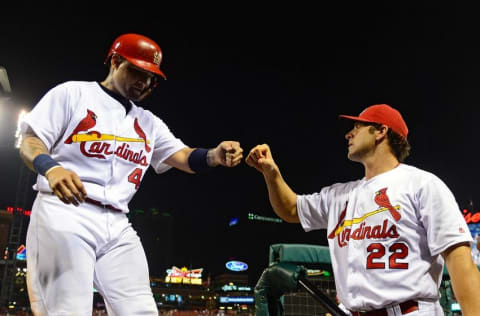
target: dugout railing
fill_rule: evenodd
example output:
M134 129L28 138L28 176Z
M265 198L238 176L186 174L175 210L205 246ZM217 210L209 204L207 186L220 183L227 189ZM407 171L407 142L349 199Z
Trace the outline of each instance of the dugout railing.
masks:
M304 244L272 244L269 249L269 265L262 273L255 287L255 316L295 316L330 315L335 316L343 313L338 306L329 250L327 246L323 246ZM441 297L440 302L447 316L461 315L461 311L454 306L458 306L449 279L448 273L445 269L440 289Z

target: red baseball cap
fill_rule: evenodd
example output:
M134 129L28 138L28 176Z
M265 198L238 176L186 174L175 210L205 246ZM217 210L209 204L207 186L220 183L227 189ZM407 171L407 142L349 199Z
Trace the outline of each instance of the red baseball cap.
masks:
M407 137L408 133L408 128L402 116L399 111L386 104L376 104L368 107L357 116L339 115L340 118L344 118L357 121L381 124L388 126L394 132L405 138Z

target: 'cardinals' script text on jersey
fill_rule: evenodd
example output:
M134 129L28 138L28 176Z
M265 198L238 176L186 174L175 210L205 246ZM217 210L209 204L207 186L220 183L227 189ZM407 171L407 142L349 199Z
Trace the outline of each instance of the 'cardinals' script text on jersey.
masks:
M131 101L132 108L127 114L124 106L102 90L97 82L79 82L71 81L56 86L46 94L26 117L22 126L23 131L29 126L48 148L51 156L65 168L74 171L84 183L88 196L105 204L110 204L128 213L128 203L135 193L149 165L159 173L169 168L161 162L174 153L186 147L180 139L176 138L162 120L149 111L137 106ZM51 191L47 179L39 174L35 188L40 191Z

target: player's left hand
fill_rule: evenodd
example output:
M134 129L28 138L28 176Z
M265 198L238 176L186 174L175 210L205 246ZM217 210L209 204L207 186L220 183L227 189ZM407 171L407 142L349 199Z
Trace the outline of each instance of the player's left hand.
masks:
M209 165L214 166L221 165L227 167L234 167L238 165L242 160L243 154L243 150L240 146L240 143L235 141L223 141L216 148L209 150L208 161Z

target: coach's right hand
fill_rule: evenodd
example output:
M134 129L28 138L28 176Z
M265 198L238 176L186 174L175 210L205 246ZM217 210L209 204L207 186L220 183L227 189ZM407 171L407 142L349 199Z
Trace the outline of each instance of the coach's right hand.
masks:
M270 177L280 174L279 169L273 159L270 148L267 144L261 144L263 145L258 145L251 149L246 159L247 165L253 167L263 174L266 177Z
M57 166L47 171L45 175L53 192L60 200L66 204L73 204L78 206L80 202L84 202L87 195L86 191L83 184L78 176L75 172L65 169L59 166Z

